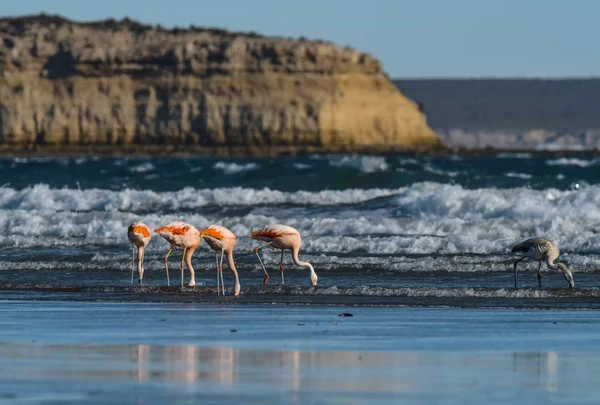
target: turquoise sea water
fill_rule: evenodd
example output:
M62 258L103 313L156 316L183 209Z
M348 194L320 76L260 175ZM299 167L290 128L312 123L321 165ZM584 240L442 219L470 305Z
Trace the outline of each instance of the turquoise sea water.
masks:
M238 237L235 254L240 273L243 294L269 302L271 294L317 296L343 304L359 298L379 305L378 297L401 297L396 303L427 305L527 305L596 307L600 254L600 186L600 160L594 157L560 158L520 154L500 154L483 157L422 157L405 155L363 156L318 155L293 158L1 158L0 230L0 289L20 297L52 294L58 287L68 287L85 299L86 292L101 296L102 291L127 293L131 278L131 251L125 235L130 222L140 220L154 228L179 219L201 228L214 223L229 227ZM288 253L285 258L287 289L279 289L278 250L264 249L263 257L271 273L270 285L263 289L261 268L251 249L258 244L249 238L250 231L276 222L295 226L304 237L300 258L312 262L319 275L319 289L310 289L308 273L294 266ZM523 290L513 291L511 246L531 236L547 237L558 243L562 258L573 270L577 289L568 292L562 275L544 269L544 290L537 289L536 264L522 262L520 280ZM154 292L166 284L163 260L169 244L155 235L146 252L145 288L137 289L139 300L157 300ZM181 295L213 293L216 282L213 253L204 244L194 256L200 288ZM174 284L179 285L178 265L180 250L171 255ZM225 265L226 286L231 289L232 277ZM176 290L165 299L177 300Z

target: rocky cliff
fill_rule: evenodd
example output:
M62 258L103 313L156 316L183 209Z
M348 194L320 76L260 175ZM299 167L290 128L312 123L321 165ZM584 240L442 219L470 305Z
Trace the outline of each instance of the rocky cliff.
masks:
M167 30L126 20L79 23L55 16L40 15L28 17L0 19L0 145L112 145L186 145L209 149L226 147L265 148L306 148L323 151L375 149L424 149L440 146L439 138L431 131L416 104L403 96L385 75L378 60L362 52L320 41L296 40L197 28Z

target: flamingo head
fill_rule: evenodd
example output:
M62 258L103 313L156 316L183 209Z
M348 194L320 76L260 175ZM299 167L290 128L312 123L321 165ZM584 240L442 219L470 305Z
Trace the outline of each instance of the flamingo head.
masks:
M575 284L574 281L571 271L567 268L567 266L562 263L557 263L557 266L562 270L564 277L568 282L569 284L569 288L573 288Z
M311 280L312 287L317 286L318 280L317 274L313 271L310 276Z

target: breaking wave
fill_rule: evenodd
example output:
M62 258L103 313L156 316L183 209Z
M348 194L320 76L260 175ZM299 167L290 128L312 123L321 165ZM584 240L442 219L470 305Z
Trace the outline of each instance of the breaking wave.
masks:
M222 161L217 163L212 167L222 171L226 174L235 174L243 172L246 172L258 169L258 164L254 163L239 164L237 163L227 163Z
M599 159L595 159L589 160L590 159L568 158L557 158L559 159L549 160L545 163L550 166L569 166L588 167L597 165L600 161Z
M342 257L347 254L357 254L364 258L373 255L448 254L490 254L507 252L513 243L534 235L542 236L555 240L563 252L600 253L600 187L594 185L572 190L518 188L510 189L468 189L459 185L422 182L411 186L392 189L358 189L284 192L267 188L259 189L239 187L207 189L184 188L178 191L125 190L54 188L41 184L21 189L0 186L0 247L71 246L121 246L126 243L126 226L136 220L142 220L152 228L177 220L185 220L200 228L216 222L225 225L239 237L239 249L251 249L253 243L248 237L250 231L272 223L286 223L299 229L303 236L303 253L315 256ZM153 238L152 244L160 243L160 238Z

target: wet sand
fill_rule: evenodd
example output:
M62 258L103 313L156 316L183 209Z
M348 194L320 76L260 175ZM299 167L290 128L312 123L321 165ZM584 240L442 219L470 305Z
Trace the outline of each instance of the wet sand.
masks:
M596 311L378 307L326 307L271 305L231 305L199 304L0 301L0 404L43 403L141 404L236 403L253 404L314 403L333 404L376 403L443 404L472 403L500 404L511 403L596 403L600 390L596 380L600 365L600 316ZM353 316L338 316L350 312Z
M232 287L226 286L226 296L218 295L216 287L208 286L185 287L173 286L96 286L76 285L68 286L17 284L0 284L0 292L3 300L62 301L132 303L196 303L222 305L302 305L325 306L380 306L384 307L395 306L481 308L558 309L600 309L600 290L596 288L529 288L443 287L444 281L452 282L452 276L436 278L436 284L430 283L426 286L391 287L369 286L352 287L334 286L307 287L303 286L244 286L239 296L234 296ZM578 279L593 279L594 275L582 275ZM503 277L490 276L490 279Z

